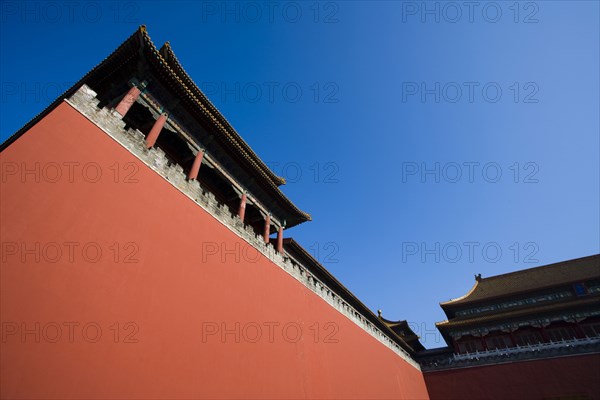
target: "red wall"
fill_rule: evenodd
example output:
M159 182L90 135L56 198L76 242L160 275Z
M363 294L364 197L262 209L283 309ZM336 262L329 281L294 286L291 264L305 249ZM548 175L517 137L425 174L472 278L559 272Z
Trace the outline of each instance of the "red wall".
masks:
M424 374L427 386L432 400L443 399L458 399L462 400L479 399L499 400L514 399L532 400L541 399L570 399L574 400L593 399L600 399L600 355L587 355L502 364L492 366L476 367L434 372L428 372Z
M2 182L0 200L2 259L0 279L2 329L0 383L2 398L262 398L428 398L422 374L261 255L252 263L255 254L244 242L64 102L1 154ZM220 328L223 322L229 330L240 324L239 344L234 334L202 336L207 326ZM242 253L236 263L236 254L203 255L202 248L234 249L237 242ZM288 323L299 323L303 333L296 342L297 329ZM263 336L254 342L259 325ZM273 323L273 337L269 335L268 323ZM95 262L98 247L103 253ZM23 176L24 169L35 170ZM103 175L96 181L96 171Z

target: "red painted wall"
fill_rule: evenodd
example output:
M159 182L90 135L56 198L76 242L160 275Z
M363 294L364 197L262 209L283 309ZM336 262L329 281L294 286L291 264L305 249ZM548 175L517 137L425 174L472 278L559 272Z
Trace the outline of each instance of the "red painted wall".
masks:
M1 398L309 398L369 398L420 399L428 397L422 374L350 321L263 256L259 256L239 238L64 102L0 154L1 180L0 206L2 255L0 275L2 333L0 359ZM207 335L223 327L234 333Z
M496 365L492 366L476 367L434 372L428 372L424 374L431 400L444 399L458 399L462 400L479 399L499 400L514 399L532 400L543 399L563 400L600 399L600 355L585 355Z

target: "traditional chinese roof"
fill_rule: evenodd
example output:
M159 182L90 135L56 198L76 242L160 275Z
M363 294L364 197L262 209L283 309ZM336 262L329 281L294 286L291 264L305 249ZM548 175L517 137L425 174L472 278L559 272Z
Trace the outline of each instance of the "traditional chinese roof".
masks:
M522 319L531 320L531 315L535 315L535 318L544 318L545 315L553 314L567 310L574 313L577 310L583 310L592 308L597 308L599 300L599 295L586 298L577 298L568 300L564 300L558 303L554 303L545 305L537 305L498 312L482 314L471 317L461 318L456 318L436 323L436 326L441 329L462 326L478 325L495 321L505 321Z
M600 254L533 268L485 278L476 278L476 283L466 295L440 304L443 309L461 306L471 303L486 301L556 286L579 282L595 278L600 278Z
M385 319L380 314L379 318L395 333L399 336L403 338L415 351L421 351L425 350L424 346L419 342L419 337L411 328L406 320L393 321Z
M170 89L179 101L183 102L198 121L206 125L219 143L238 164L250 173L252 177L274 200L286 212L278 217L287 221L287 228L312 219L310 215L302 211L291 202L278 187L285 183L284 179L273 173L240 136L231 125L200 90L183 69L171 49L168 43L159 50L152 42L143 24L139 29L98 65L91 70L79 81L0 146L0 151L4 149L57 106L66 98L70 97L84 83L93 87L97 84L105 84L113 72L128 63L144 61L144 68L150 68Z
M254 163L256 168L265 174L271 181L279 186L285 183L285 179L274 174L262 161L239 135L226 119L214 106L202 92L185 71L179 62L172 50L169 42L166 42L158 51L161 62L165 61L170 69L177 77L186 88L200 108L210 116L220 129L226 136L250 162ZM142 28L148 41L150 40L144 28ZM153 51L157 51L151 41L150 41Z

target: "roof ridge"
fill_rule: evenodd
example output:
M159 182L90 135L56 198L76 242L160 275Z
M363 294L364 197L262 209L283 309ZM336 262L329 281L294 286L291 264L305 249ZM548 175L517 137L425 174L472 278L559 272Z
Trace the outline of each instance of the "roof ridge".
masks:
M162 48L158 49L151 40L145 29L143 33L150 46L152 51L166 68L182 86L188 93L196 104L206 111L216 125L220 127L226 133L230 131L235 135L234 139L239 142L237 146L241 151L251 156L254 160L250 160L251 164L255 165L259 171L266 177L270 185L279 197L289 204L293 211L299 214L307 220L312 220L311 215L299 209L278 187L278 183L282 184L285 183L285 179L279 177L273 173L237 132L226 119L214 106L206 96L202 92L183 68L172 50L170 43L166 42L162 47L166 49L168 57L173 59L174 65L182 71L184 80L190 81L188 85L183 81L182 76L175 71L170 64L161 53ZM198 93L195 93L187 86L191 86ZM201 102L203 101L207 103L209 109ZM219 122L219 118L223 120ZM242 142L242 146L238 145Z
M480 281L486 281L493 280L505 277L511 275L517 275L527 273L529 273L534 270L536 271L553 268L560 264L560 265L571 264L577 262L581 262L587 259L592 259L597 258L600 262L600 254L596 254L592 255L569 260L556 262L540 266L514 271L488 277L484 277L480 278Z
M188 81L191 88L198 92L202 99L206 101L211 111L215 113L217 117L222 118L225 123L225 128L233 133L241 141L244 151L248 153L259 161L258 165L260 169L265 171L267 174L276 184L281 185L286 183L285 178L276 175L260 158L239 134L227 119L214 105L196 84L189 74L185 70L174 52L168 40L163 46L165 48L176 67L181 70L183 77ZM171 60L164 60L168 63Z
M478 286L480 281L476 281L475 283L468 292L464 295L457 298L448 300L448 301L438 303L441 305L439 306L442 306L448 304L450 304L457 301L462 300L470 296L475 290Z
M107 62L124 50L128 46L133 49L145 52L148 58L154 57L155 61L164 67L165 72L172 79L179 84L188 97L199 109L199 113L203 114L215 125L216 129L223 131L226 139L257 172L266 187L274 191L274 197L284 202L282 206L298 216L299 222L287 226L293 226L299 223L312 220L311 215L301 210L279 189L278 184L284 184L285 180L275 175L231 126L224 117L201 92L188 75L187 79L196 87L202 98L198 100L198 94L191 90L163 56L150 37L146 25L142 24L123 42L114 50L85 74L71 87L59 96L39 113L31 119L12 135L0 144L0 152L16 140L32 126L60 104L64 99L69 97ZM166 46L170 51L170 43L166 42ZM232 130L235 136L227 134Z
M182 86L192 98L195 103L208 113L214 123L226 132L230 129L237 137L234 139L239 139L239 142L243 143L245 147L237 146L240 150L253 156L259 162L253 161L251 163L257 166L259 171L266 177L269 182L271 187L275 190L277 195L287 203L291 207L293 211L299 214L307 220L312 220L311 215L301 210L279 189L276 179L271 179L269 173L275 178L280 178L272 172L241 137L218 110L212 104L208 98L204 95L179 63L171 48L170 43L165 47L168 51L184 74L184 78L188 80L198 92L201 99L199 100L192 90L190 90L181 77L171 66L168 61L164 58L160 51L153 43L144 25L139 30L150 47L149 49L160 61L165 67ZM204 100L209 106L208 111L205 106L200 100ZM226 125L220 122L217 117L222 118ZM285 179L281 178L283 184Z
M556 269L560 271L559 275L564 278L566 275L561 270L565 268L573 268L573 264L581 264L591 260L592 263L600 261L600 253L595 255L587 256L532 268L520 270L498 275L495 275L488 278L480 278L476 275L476 281L472 288L464 295L444 302L440 302L440 307L452 306L466 302L489 300L498 296L498 293L494 294L490 294L494 287L494 283L503 287L507 285L511 286L511 282L515 280L514 278L520 276L526 276L540 271ZM548 287L557 283L547 282L547 274L544 275L536 277L530 277L531 281L542 282L546 285L541 287ZM516 285L521 288L512 288L515 294L528 289L522 285ZM570 279L562 279L565 283L577 281L576 275L572 277L566 276ZM586 276L590 265L585 264L581 268ZM598 276L600 276L600 267L598 270Z

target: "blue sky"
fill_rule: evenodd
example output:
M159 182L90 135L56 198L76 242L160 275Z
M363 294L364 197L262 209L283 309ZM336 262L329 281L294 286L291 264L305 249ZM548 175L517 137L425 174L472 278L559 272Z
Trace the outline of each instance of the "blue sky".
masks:
M461 2L312 2L109 2L79 1L73 2L3 1L0 9L1 81L0 141L6 139L123 42L141 24L146 24L157 47L168 40L186 70L243 137L273 170L289 180L283 191L302 209L312 214L313 221L286 231L315 255L343 283L373 310L380 308L387 319L407 319L429 349L443 344L433 325L445 318L437 303L465 294L472 286L476 272L488 276L584 256L600 252L599 101L599 2L589 1L476 2L470 7Z

